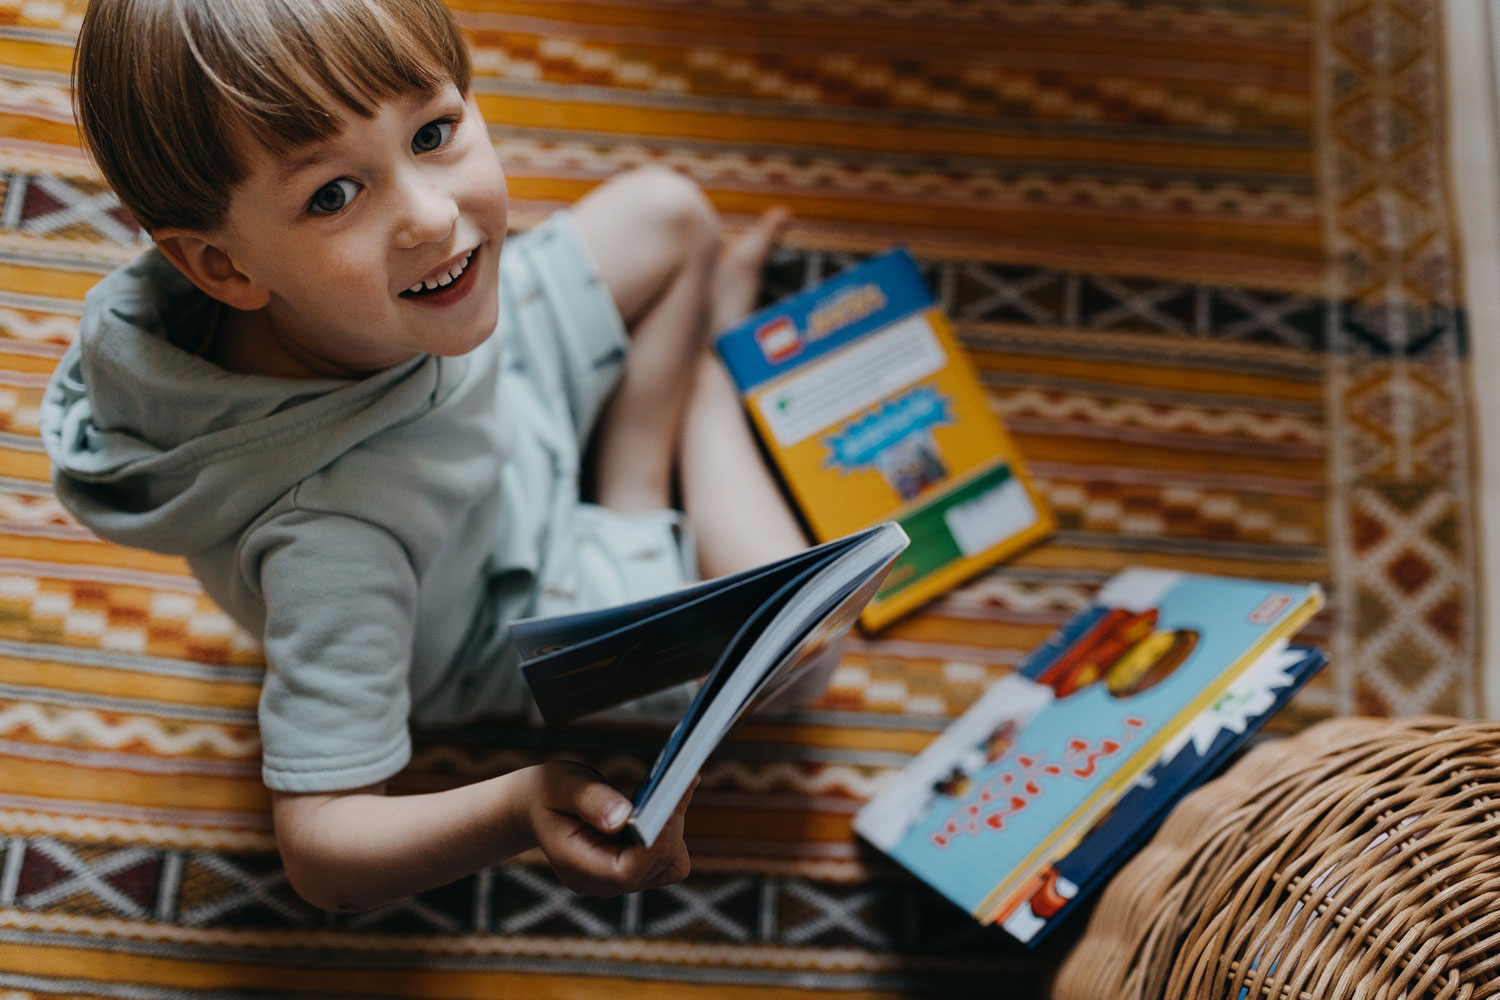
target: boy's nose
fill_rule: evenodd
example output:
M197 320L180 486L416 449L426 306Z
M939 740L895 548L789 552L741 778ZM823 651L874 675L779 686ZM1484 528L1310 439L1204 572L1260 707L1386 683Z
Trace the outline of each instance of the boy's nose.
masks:
M451 233L459 215L456 199L448 192L418 176L409 179L401 187L401 202L397 218L396 241L399 247L408 248L445 240Z

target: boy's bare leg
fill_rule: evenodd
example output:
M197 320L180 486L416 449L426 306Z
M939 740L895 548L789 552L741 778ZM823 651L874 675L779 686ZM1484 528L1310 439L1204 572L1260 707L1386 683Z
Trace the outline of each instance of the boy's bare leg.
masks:
M684 506L697 538L701 569L705 577L727 574L790 555L807 547L806 537L760 453L738 393L714 350L703 352L685 418L680 472ZM774 209L721 249L710 288L710 330L718 333L744 317L753 307L765 257L789 217L784 209ZM779 712L813 701L825 691L841 658L842 641L825 647L767 701L756 703L756 713Z
M598 187L573 206L571 212L632 336L631 350L618 387L600 417L594 442L593 497L599 504L629 513L670 507L673 477L684 410L705 339L707 297L719 235L718 216L694 182L662 168L642 168L623 174Z
M761 455L734 384L710 345L697 354L696 373L682 428L680 479L683 504L697 541L701 571L706 578L740 571L796 552L807 546L806 538ZM789 217L784 209L775 209L762 216L749 230L727 243L720 251L710 283L709 326L716 334L745 316L753 307L766 254Z
M595 444L595 499L603 505L631 512L669 507L675 463L684 506L697 538L701 571L707 578L747 568L803 549L807 542L761 457L737 394L705 335L727 327L751 311L765 257L787 217L785 212L770 213L716 254L720 228L715 210L693 183L664 169L646 168L620 175L588 193L571 212L632 336L631 353L620 385L601 417Z

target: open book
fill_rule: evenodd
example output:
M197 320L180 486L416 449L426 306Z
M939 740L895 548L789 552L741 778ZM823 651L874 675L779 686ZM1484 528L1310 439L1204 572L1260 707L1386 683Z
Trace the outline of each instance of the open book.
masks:
M1139 568L1122 571L1013 673L1002 678L857 813L855 830L981 922L999 923L1018 940L1033 943L1118 867L1182 795L1204 779L1326 660L1314 650L1288 646L1287 640L1324 604L1320 588Z
M752 703L771 700L822 665L876 593L893 563L909 542L901 527L889 522L806 550L777 562L628 605L556 617L519 620L511 626L523 663L522 671L544 720L553 725L707 676L635 795L629 825L647 845L653 842L710 752Z

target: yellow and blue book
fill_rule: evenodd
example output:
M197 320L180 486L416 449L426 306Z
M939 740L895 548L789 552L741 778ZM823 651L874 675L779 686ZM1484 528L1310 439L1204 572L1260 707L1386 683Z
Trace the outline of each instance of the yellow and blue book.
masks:
M720 335L716 343L769 455L816 541L827 541L884 521L898 522L912 540L859 620L866 629L877 630L937 595L1051 533L1054 520L1026 472L1012 440L990 408L975 371L909 253L897 248L758 312Z
M1095 597L1015 670L998 681L856 813L855 831L981 922L999 924L1014 938L1032 945L1117 869L1183 795L1204 780L1326 660L1319 651L1289 645L1289 640L1324 604L1320 588L1133 567L1114 576Z

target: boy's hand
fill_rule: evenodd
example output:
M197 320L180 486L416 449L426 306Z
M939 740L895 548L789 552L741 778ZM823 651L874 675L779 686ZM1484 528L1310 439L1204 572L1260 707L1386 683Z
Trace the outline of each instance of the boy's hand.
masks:
M696 778L651 848L619 835L629 814L631 802L592 768L577 762L555 761L533 768L537 793L529 797L531 804L528 817L535 839L564 886L580 894L610 896L664 886L680 881L690 872L690 860L682 837L684 814L697 782Z

